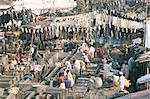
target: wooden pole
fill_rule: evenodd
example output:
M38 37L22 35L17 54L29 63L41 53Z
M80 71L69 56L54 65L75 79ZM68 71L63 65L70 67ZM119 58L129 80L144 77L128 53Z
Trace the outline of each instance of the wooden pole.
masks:
M149 2L147 2L146 7L146 25L147 23L148 12L148 8ZM148 68L149 63L148 62L147 69L147 74L149 74L149 66ZM149 82L147 82L147 89L149 89Z
M148 8L149 2L146 2L146 11L145 15L146 17L146 21L145 26L147 24L147 20L148 12ZM147 63L147 72L146 70L147 74L149 74L149 66L148 68L149 63ZM147 82L147 90L149 87L149 82ZM144 32L144 36L147 36L145 34Z
M148 9L149 2L147 2L146 5L146 23L147 25L147 21ZM149 69L147 64L147 74L149 74Z
M5 34L4 37L2 41L3 41L3 54L6 54L6 45L5 38Z
M147 74L149 74L149 67L148 67L150 63L147 63ZM149 89L149 82L147 82L147 89Z

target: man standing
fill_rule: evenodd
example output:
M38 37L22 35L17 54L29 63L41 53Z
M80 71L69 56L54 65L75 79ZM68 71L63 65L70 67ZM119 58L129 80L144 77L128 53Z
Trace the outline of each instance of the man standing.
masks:
M124 77L122 72L119 72L119 77L120 75L119 80L119 91L125 92L124 91L126 90L124 90L125 86L125 83L127 79Z

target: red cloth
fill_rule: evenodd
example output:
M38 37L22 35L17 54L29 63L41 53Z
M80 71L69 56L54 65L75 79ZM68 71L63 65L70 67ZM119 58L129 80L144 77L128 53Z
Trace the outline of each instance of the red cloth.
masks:
M18 64L20 61L20 57L18 56L16 56L15 59L17 62Z

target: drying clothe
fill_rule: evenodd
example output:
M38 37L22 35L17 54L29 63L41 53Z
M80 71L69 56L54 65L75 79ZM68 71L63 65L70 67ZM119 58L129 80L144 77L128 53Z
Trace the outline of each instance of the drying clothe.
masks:
M90 27L90 31L89 35L90 33L89 38L92 39L93 39L93 29L94 28Z
M117 29L119 32L121 25L121 19L117 17Z
M85 32L86 32L86 41L90 40L89 39L89 33L90 29L88 27Z
M48 27L48 28L49 40L53 39L52 38L52 33L51 26Z
M65 39L65 29L63 25L62 30L62 38Z
M112 25L117 26L118 22L118 21L117 17L113 17L113 20Z
M96 26L102 25L102 23L101 16L103 15L99 14L97 15L96 16L96 20L97 18L96 22Z
M121 28L126 28L126 20L125 19L121 19Z
M32 38L31 37L31 33L26 29L27 41L28 42L30 42Z
M55 36L55 27L53 26L51 26L51 30L52 40Z
M108 23L107 23L109 26L109 28L113 28L111 27L113 22L113 18L110 14L108 17Z
M129 21L126 19L125 21L126 31L128 30L129 26Z
M73 40L77 40L77 28L73 28Z
M45 41L47 40L47 32L44 28L43 31L44 42Z
M37 42L41 42L40 35L40 34L39 30L36 30L35 33L35 39Z
M62 27L63 26L59 25L59 39L62 39Z
M55 27L55 35L58 39L59 35L59 27L58 23Z

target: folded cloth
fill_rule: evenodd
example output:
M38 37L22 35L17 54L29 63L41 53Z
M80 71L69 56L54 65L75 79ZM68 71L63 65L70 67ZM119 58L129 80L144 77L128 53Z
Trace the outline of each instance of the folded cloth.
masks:
M65 83L61 83L59 87L59 88L63 89L67 88L65 86Z
M17 94L19 92L19 88L17 87L12 87L11 89L10 87L9 93L13 94Z

